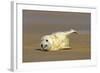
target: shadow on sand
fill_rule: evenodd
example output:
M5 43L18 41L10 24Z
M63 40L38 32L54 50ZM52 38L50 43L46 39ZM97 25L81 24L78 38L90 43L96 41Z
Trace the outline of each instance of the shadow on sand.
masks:
M41 51L48 52L48 50L46 50L36 49L34 50ZM73 48L62 48L64 49L60 49L63 50L71 50ZM59 51L58 49L57 51Z

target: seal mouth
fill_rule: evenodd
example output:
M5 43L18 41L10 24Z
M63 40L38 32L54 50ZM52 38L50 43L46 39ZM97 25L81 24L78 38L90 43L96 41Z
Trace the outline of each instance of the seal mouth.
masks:
M47 49L43 49L43 51L49 51Z

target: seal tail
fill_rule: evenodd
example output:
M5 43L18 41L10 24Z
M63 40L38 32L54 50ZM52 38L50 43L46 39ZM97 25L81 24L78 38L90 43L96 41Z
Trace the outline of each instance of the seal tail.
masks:
M66 31L66 35L69 35L73 33L79 34L78 33L76 30L72 29L68 30L70 31Z

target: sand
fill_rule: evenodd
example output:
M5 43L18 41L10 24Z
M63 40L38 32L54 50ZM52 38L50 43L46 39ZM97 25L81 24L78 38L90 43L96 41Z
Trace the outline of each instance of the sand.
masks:
M65 61L70 60L82 60L91 59L91 55L90 42L90 35L86 33L77 35L73 34L70 36L70 44L72 48L70 49L63 50L57 51L43 51L39 50L40 48L40 39L42 35L38 33L34 34L28 33L24 33L23 38L23 61L24 63L33 62L39 62L43 61L41 62L50 61L62 61L67 60Z

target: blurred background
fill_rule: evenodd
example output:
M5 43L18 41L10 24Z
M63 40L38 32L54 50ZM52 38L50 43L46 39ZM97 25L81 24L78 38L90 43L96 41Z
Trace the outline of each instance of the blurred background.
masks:
M88 32L89 34L90 30L90 26L91 22L90 24L91 19L91 15L90 13L86 13L72 12L64 12L48 11L41 11L27 10L23 10L23 24L24 32L26 32L30 33L30 32L34 33L38 33L42 32L40 33L51 32L49 33L53 32L58 31L56 32L61 31L66 31L72 28L78 30L76 31Z

